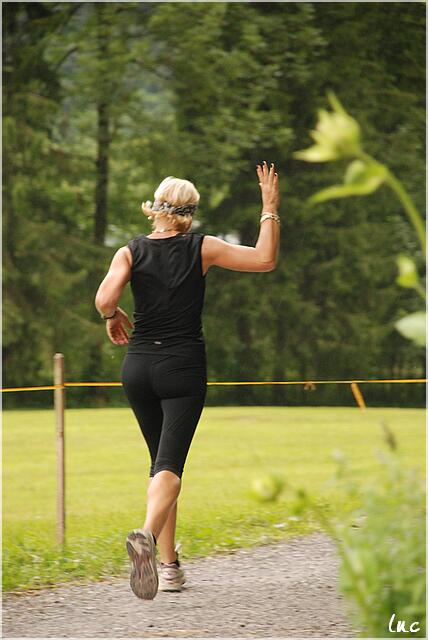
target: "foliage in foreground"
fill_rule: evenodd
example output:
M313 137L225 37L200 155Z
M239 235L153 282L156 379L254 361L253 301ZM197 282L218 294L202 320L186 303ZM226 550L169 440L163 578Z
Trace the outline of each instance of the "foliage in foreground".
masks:
M363 628L364 637L396 637L398 621L405 624L407 633L413 622L412 637L425 637L426 621L426 591L425 572L426 560L425 537L425 494L423 482L416 468L404 468L394 454L378 455L381 472L377 480L361 485L352 478L353 472L346 458L338 453L338 472L333 482L342 484L350 502L359 504L358 508L334 517L328 516L304 490L299 491L299 509L308 510L315 515L324 528L335 538L341 562L340 575L340 589L354 606L353 612L358 626Z

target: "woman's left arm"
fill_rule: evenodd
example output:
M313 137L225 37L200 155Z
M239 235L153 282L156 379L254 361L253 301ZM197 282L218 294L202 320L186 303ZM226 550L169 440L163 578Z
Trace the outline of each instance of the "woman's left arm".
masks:
M133 325L124 311L117 306L120 297L127 282L130 281L132 260L131 253L127 247L123 247L118 250L114 256L107 274L100 285L95 298L95 306L100 314L106 316L114 316L106 321L106 328L108 336L113 343L119 345L123 345L128 343L128 335L125 327L133 328Z

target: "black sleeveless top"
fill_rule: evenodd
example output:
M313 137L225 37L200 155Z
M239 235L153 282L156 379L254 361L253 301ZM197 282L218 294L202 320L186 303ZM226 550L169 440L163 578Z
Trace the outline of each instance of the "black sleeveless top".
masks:
M144 235L139 235L128 243L132 256L132 265L130 285L134 299L134 329L129 341L128 353L138 353L144 351L144 345L153 344L176 344L186 342L204 343L204 339L201 315L204 303L205 287L205 277L202 272L202 264L201 249L203 234L193 233L181 233L175 236L157 239L151 239Z

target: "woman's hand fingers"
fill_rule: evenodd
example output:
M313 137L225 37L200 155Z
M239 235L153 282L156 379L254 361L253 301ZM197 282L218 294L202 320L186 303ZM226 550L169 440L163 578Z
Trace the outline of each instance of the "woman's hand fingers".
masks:
M120 325L118 325L115 330L114 334L113 334L116 340L120 343L125 339L125 334L122 326Z
M271 163L271 165L269 171L269 181L271 186L273 186L274 182L275 172L275 168L274 163Z
M262 165L257 165L257 174L261 184L260 186L268 185L274 183L275 175L275 166L272 162L269 168L268 164L264 160Z
M131 329L135 328L133 324L126 313L119 307L117 307L117 312L115 318L107 321L106 329L109 337L113 344L120 345L129 344L129 339L128 334L125 328L126 327Z
M263 161L262 165L257 165L257 171L258 175L261 185L266 183L269 174L268 169L268 167L266 161Z
M122 324L121 326L121 323L118 327L117 338L119 344L121 345L126 344L129 342L127 333Z
M119 344L118 339L118 335L116 327L109 327L107 324L107 333L110 339L113 344Z
M107 321L106 330L109 337L113 344L119 345L124 345L129 343L128 335L121 322Z
M269 172L268 165L266 161L263 161L263 171L264 177L266 180L269 176Z
M121 329L121 334L123 339L128 343L129 340L127 331L126 330L122 324Z

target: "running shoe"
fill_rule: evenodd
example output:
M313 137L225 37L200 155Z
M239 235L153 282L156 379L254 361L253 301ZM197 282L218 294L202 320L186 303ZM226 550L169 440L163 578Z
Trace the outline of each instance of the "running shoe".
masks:
M180 565L179 556L179 552L181 549L181 544L177 543L175 550L177 556L178 566L175 562L171 563L159 563L159 591L173 591L178 592L182 590L182 586L186 581L183 570Z
M132 562L132 568L130 578L130 585L132 590L137 597L147 600L153 600L157 593L159 583L156 562L156 547L153 535L150 530L136 529L128 534L126 541L126 546L128 554Z

